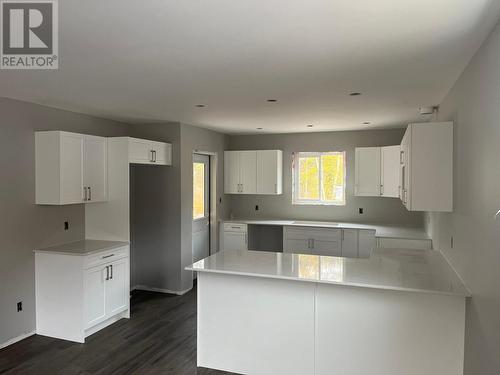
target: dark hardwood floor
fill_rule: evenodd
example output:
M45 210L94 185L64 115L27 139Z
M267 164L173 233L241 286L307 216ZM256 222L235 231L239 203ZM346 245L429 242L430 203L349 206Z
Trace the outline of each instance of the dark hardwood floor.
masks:
M36 335L1 350L0 351L0 374L139 374L220 375L229 373L205 369L196 368L196 288L183 296L177 296L141 291L134 292L131 301L131 320L124 319L87 338L85 345Z

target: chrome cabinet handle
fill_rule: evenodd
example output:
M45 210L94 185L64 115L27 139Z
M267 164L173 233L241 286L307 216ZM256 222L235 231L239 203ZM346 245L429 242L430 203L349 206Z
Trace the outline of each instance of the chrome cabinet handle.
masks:
M400 164L403 165L404 163L404 152L402 149L400 152Z
M109 266L106 266L106 279L104 280L108 281L109 279Z
M83 187L84 194L83 201L87 201L88 200L87 195L87 187Z
M110 275L111 273L110 278L111 279L113 279L113 265L111 265L109 266L111 270Z
M108 254L110 255L102 256L102 259L110 258L111 257L115 255L116 254Z
M88 196L89 196L88 200L90 201L92 200L92 196L91 187L88 187Z
M154 160L152 161L156 163L157 161L157 155L156 150L153 150Z
M150 162L154 162L154 150L150 150L151 155Z

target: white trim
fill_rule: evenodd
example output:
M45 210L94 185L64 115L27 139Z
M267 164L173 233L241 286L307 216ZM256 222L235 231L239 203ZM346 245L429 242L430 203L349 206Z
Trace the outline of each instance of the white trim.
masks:
M35 331L31 331L31 332L26 333L13 338L5 342L0 344L0 349L2 349L15 343L25 339L33 335L35 335Z
M143 285L137 285L132 288L131 287L131 291L136 290L149 291L156 292L179 295L180 296L185 294L191 290L192 288L180 291L174 291L172 290L159 288L151 287Z

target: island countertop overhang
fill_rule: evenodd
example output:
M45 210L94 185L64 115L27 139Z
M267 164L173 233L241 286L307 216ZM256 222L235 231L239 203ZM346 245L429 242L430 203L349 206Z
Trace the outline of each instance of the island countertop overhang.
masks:
M253 251L235 251L229 250L217 253L185 268L190 271L295 281L399 291L429 293L468 297L472 296L457 274L440 252L431 250L389 249L375 248L369 258L350 258L284 253Z

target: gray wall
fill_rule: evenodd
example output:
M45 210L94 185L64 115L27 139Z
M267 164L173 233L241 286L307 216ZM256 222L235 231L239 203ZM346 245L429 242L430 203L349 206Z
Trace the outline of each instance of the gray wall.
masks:
M441 250L463 278L473 295L467 306L466 326L465 375L487 375L500 374L500 219L494 220L494 214L500 207L500 32L498 25L496 29L483 45L440 106L439 120L451 120L455 121L454 196L454 213L432 213L428 215L429 220L428 229L433 238L435 247ZM450 248L450 237L454 237L454 249Z
M410 213L404 208L399 199L374 197L354 197L354 159L355 147L383 146L400 144L405 129L394 129L392 130L377 130L292 134L258 135L237 135L229 137L229 148L233 150L256 149L279 149L283 150L284 183L282 196L226 195L233 216L239 218L253 218L257 217L270 218L324 220L335 220L405 225L412 226L423 226L422 213ZM301 151L346 151L347 167L346 206L320 206L292 205L292 188L291 153ZM360 215L357 210L364 207L364 214ZM255 211L255 205L259 205L259 211Z
M34 259L33 248L82 239L84 235L84 205L54 206L35 206L35 189L34 130L62 130L106 136L119 136L128 134L128 125L69 112L4 98L0 99L0 221L0 343L28 332L35 331ZM17 301L23 301L23 312L16 313L16 305ZM63 230L63 221L70 221L70 227L68 231Z
M192 262L192 155L195 150L218 153L217 180L223 182L223 153L228 137L220 133L188 125L176 123L168 124L158 124L138 125L133 127L133 136L173 143L173 165L169 167L152 167L136 166L132 167L134 197L132 205L132 233L133 249L132 270L136 269L133 285L140 285L172 291L184 291L192 288L192 273L183 269ZM225 203L223 199L216 207L217 214L216 221L225 214ZM222 198L223 188L222 183L217 186L217 196Z

